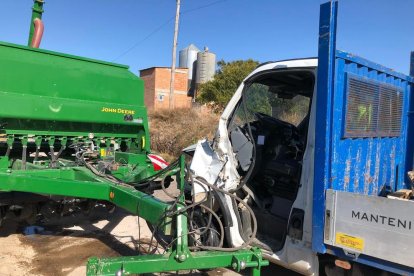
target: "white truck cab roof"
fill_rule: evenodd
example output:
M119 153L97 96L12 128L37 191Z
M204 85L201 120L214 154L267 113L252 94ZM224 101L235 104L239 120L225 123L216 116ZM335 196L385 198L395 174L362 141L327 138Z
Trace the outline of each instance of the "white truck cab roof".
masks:
M302 59L296 59L284 60L280 61L268 62L261 64L252 72L248 75L246 79L248 79L253 75L260 72L272 69L283 68L312 68L317 67L318 63L318 59L316 58L304 58Z

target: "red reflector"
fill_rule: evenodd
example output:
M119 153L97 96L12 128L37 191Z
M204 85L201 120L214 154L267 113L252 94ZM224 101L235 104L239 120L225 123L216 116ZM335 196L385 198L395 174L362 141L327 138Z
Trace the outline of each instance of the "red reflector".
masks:
M335 265L342 268L346 270L350 270L351 268L351 264L347 261L345 261L337 259L336 261L335 259Z

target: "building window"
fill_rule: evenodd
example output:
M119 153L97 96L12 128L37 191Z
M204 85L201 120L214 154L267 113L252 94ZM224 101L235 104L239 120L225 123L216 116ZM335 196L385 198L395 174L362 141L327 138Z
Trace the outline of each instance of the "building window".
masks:
M401 131L402 105L403 98L401 89L391 85L350 75L349 74L347 79L346 98L345 132L343 137L350 138L379 137L392 137L399 136Z

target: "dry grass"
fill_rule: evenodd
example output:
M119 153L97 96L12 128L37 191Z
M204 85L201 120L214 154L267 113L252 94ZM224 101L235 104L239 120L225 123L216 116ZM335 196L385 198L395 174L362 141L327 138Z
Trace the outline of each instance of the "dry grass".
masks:
M294 125L297 126L301 123L306 116L308 114L304 113L296 113L298 112L290 113L284 112L284 113L279 115L278 118L279 119Z
M220 116L211 112L201 111L198 109L175 109L173 110L164 109L160 110L149 112L149 126L151 138L151 147L153 151L158 153L166 159L170 161L178 157L182 149L195 143L200 139L207 137L211 139L215 132L219 117Z

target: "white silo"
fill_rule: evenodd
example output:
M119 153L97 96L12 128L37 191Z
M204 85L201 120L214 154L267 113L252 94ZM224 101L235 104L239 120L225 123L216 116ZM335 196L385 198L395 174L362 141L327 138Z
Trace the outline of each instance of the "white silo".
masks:
M197 55L200 51L194 44L190 44L189 46L179 51L179 67L184 68L188 68L188 73L189 85L195 74L196 67Z
M216 69L216 55L213 53L209 52L209 51L208 47L205 47L203 52L199 52L197 55L197 61L196 80L196 84L199 84L204 83L212 79L213 79Z

